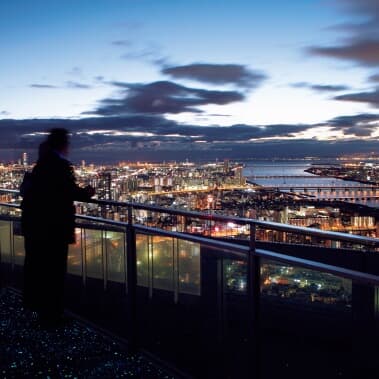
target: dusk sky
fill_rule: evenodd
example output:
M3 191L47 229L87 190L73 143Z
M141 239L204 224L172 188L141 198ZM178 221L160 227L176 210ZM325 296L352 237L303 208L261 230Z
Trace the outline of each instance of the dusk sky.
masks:
M355 152L378 152L379 129L379 0L232 0L153 0L2 0L0 4L0 86L0 161L16 159L22 151L34 151L47 129L58 126L68 128L73 134L72 158L107 162L125 159L149 159L153 160L195 158L235 158L349 154Z

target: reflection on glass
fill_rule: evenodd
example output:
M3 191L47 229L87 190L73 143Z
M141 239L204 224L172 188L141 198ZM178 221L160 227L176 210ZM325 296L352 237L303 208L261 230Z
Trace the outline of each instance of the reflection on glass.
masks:
M77 228L75 230L75 234L76 240L75 244L71 244L69 245L67 265L67 272L71 274L78 275L82 275L82 252L81 229Z
M24 241L24 237L21 235L15 235L14 233L14 263L18 265L23 265L24 263L25 254Z
M156 236L152 236L137 234L136 244L137 246L137 269L138 285L162 290L173 291L177 290L179 293L183 293L195 295L200 295L200 281L201 277L200 270L200 244L194 243L169 237Z
M148 287L149 279L149 242L150 236L146 235L138 234L136 236L136 243L137 265L137 284L140 286Z
M178 248L178 259L179 293L185 293L195 295L200 295L201 281L200 253L200 245L197 243L181 240L177 240Z
M261 273L261 291L263 296L267 298L277 298L286 299L291 302L299 302L325 306L333 305L343 308L350 308L352 296L352 281L333 275L299 267L295 267L268 260L262 260Z
M5 263L11 263L11 222L9 221L0 221L0 245L1 261Z
M332 305L347 308L351 308L352 290L352 284L351 280L346 279L325 273L300 267L296 267L273 261L262 259L261 264L261 289L262 297L266 299L285 299L290 302L296 302L307 303L315 305L326 306ZM246 292L247 276L247 262L242 260L224 259L224 266L225 290L231 292Z
M153 248L152 252L153 264L153 287L158 289L169 290L173 290L173 277L174 273L173 269L173 238L167 237L153 236Z
M124 283L125 279L125 258L124 254L125 250L125 242L124 233L120 232L110 231L104 231L105 247L107 255L107 263L108 273L107 271L108 280L118 282Z
M86 268L86 273L87 277L99 279L103 279L103 268L102 251L103 253L102 244L102 236L103 232L100 230L95 230L85 229L85 246Z
M247 289L247 265L246 260L236 259L223 259L224 269L224 277L225 289L227 292L231 292L246 293Z
M12 221L13 241L13 243L14 263L22 266L24 263L25 252L24 245L24 238L21 232L21 222L19 221Z

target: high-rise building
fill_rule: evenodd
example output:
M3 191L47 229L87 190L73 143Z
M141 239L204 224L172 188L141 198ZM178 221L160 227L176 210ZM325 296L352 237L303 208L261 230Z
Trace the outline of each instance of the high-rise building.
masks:
M23 166L27 166L28 164L28 155L25 151L22 155L22 164Z
M224 160L224 165L223 170L225 174L229 173L229 160L227 159Z
M99 175L99 178L97 182L96 191L98 194L99 199L106 200L112 200L111 185L112 180L111 173L109 172L104 172Z

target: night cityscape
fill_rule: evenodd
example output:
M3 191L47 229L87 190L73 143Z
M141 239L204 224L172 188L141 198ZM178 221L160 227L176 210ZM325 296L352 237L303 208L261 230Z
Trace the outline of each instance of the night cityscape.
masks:
M173 210L200 212L210 215L237 217L352 234L373 238L378 238L379 220L375 204L379 191L378 182L379 164L374 162L342 163L330 165L313 163L304 171L303 175L309 174L309 184L297 185L290 182L308 177L299 175L279 175L281 181L287 182L260 185L252 181L278 181L278 175L265 176L244 176L254 164L224 160L223 162L201 163L187 162L157 163L120 163L116 165L96 165L83 162L74 168L77 179L81 186L91 184L96 190L95 198L103 201L132 202L148 206L156 206ZM177 240L173 243L172 237L141 235L136 236L137 266L137 283L139 287L157 291L170 292L174 289L176 296L187 295L198 297L204 293L203 273L207 263L201 244ZM323 311L341 312L348 315L352 308L352 281L347 279L313 270L268 261L261 264L261 301L273 302L284 301L294 306L309 307ZM105 231L77 228L77 244L71 245L68 258L68 273L77 276L82 272L82 252L84 247L86 256L86 274L89 279L102 280L105 250L107 258L107 280L122 284L125 278L124 234L116 230ZM249 225L239 225L232 222L210 221L193 218L185 221L171 214L155 214L143 209L134 211L135 222L173 232L179 231L216 238L248 241L250 232ZM224 259L225 280L224 291L228 297L247 295L247 259ZM337 248L352 248L351 244L303 237L290 233L275 232L263 228L256 231L256 241L274 241L278 243L306 244ZM2 164L0 175L0 184L3 189L18 190L25 171L33 169L24 153L17 163ZM128 217L126 208L94 204L76 203L76 213L118 221L125 221ZM21 263L25 254L21 236L15 235L14 250L15 261ZM321 183L316 184L317 177L345 181L331 188ZM13 192L2 192L1 201L12 204L15 200ZM3 206L0 211L9 215L10 210ZM2 235L6 239L7 228L2 227ZM374 201L374 206L365 205L368 199ZM4 255L3 262L12 257Z
M379 290L379 0L218 1L48 0L5 0L0 3L0 45L2 49L0 90L0 378L188 378L263 379L284 378L379 379Z

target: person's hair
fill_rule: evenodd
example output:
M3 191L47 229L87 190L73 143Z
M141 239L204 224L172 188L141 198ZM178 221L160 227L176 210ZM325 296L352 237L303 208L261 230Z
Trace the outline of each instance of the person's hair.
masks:
M67 147L69 143L69 131L63 128L53 128L55 129L51 129L46 141L51 149L56 150L60 150L63 148Z

